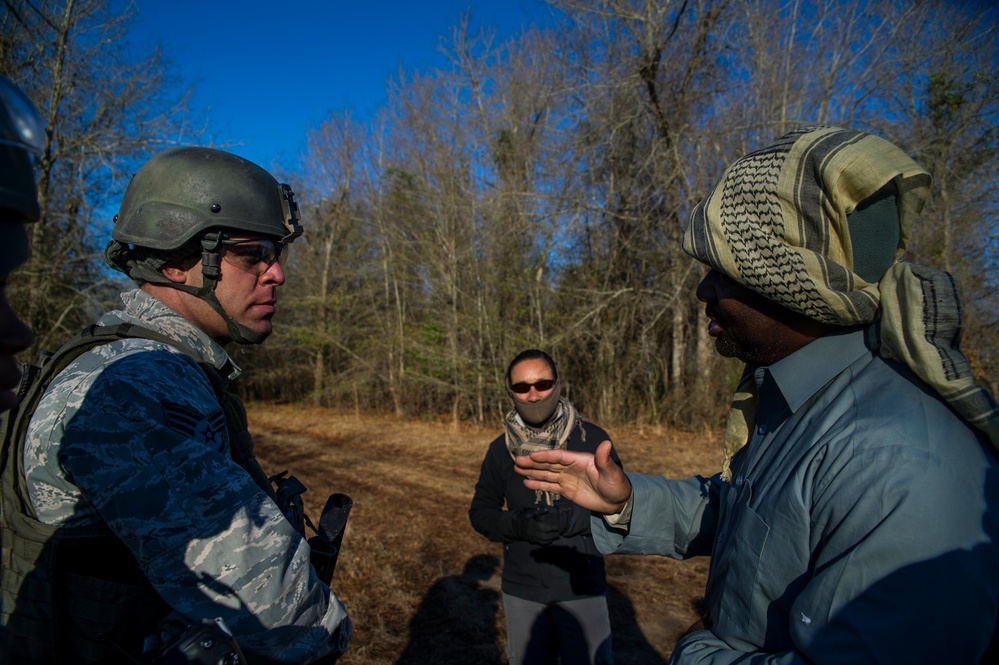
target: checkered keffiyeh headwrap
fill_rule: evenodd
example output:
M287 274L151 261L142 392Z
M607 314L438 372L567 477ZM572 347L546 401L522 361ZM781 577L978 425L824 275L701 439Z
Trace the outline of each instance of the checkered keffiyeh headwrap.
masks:
M693 209L683 240L684 251L756 292L814 320L835 325L856 325L881 320L881 355L906 364L943 397L967 422L983 431L994 446L999 447L999 407L990 393L974 381L967 361L959 347L963 324L959 298L952 277L946 272L902 262L912 226L929 193L930 176L895 145L870 134L833 127L808 127L789 133L769 146L746 156L731 165L710 194ZM892 181L897 188L900 237L894 263L877 283L869 283L854 272L854 253L847 216L863 201ZM752 373L745 372L730 410L725 439L726 459L723 474L728 478L730 457L748 440L755 421L756 399Z

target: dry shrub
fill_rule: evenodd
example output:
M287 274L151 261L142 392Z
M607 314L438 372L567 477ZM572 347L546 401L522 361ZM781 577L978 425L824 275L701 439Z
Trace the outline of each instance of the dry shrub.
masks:
M355 500L332 587L349 611L355 630L344 665L440 663L506 663L503 651L505 637L498 569L503 547L480 536L470 527L467 512L486 447L501 430L402 420L382 416L341 414L325 409L291 405L252 404L248 411L260 461L269 474L288 469L310 489L304 497L308 514L317 517L329 493L345 492ZM655 557L610 556L607 565L615 657L618 664L665 663L678 637L698 618L694 609L703 594L708 559L681 562ZM678 477L714 472L720 462L717 433L681 433L653 428L617 428L609 431L627 470Z

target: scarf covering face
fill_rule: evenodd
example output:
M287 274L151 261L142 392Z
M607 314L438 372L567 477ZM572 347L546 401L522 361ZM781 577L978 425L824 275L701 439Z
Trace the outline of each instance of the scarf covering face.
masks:
M968 362L959 348L963 325L961 307L954 281L948 273L899 261L906 250L912 227L929 194L930 176L895 145L870 134L833 127L808 127L789 133L769 146L746 156L731 165L708 196L695 207L683 237L683 251L761 295L817 321L838 326L869 324L880 318L881 356L907 364L970 424L983 431L992 444L999 449L999 407L990 393L974 381ZM853 271L854 253L847 216L863 201L892 181L896 187L900 230L895 262L877 283L867 282ZM737 389L726 425L723 478L730 479L730 457L747 442L755 423L757 394L751 368L747 368Z
M515 409L525 424L534 428L543 428L556 412L559 403L561 391L561 382L556 378L555 383L549 395L536 402L531 402L518 399L508 385L507 392L513 403Z
M581 426L581 419L573 405L567 400L554 393L545 399L553 397L557 400L554 411L555 417L539 428L529 426L519 417L517 408L512 410L504 418L504 425L507 448L512 458L528 455L532 452L543 450L565 449L573 429ZM536 502L540 503L543 499L548 506L552 506L559 495L553 493L536 490Z

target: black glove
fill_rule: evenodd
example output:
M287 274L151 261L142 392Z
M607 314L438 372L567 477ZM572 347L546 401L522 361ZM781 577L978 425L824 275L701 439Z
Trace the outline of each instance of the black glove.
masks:
M545 546L557 540L561 532L560 515L558 509L535 505L525 507L512 512L511 529L514 540L526 541L536 545Z
M574 504L560 504L562 503L556 505L559 518L559 527L561 535L567 535L573 527L574 521Z

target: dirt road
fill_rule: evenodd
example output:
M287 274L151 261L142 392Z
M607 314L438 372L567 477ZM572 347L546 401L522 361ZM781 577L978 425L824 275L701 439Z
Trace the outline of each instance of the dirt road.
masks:
M355 500L333 586L352 618L356 630L343 665L394 664L502 664L505 634L498 571L503 548L473 531L466 515L486 447L499 430L333 414L323 409L258 404L248 407L259 460L269 474L288 469L310 489L305 496L307 512L317 517L328 494L337 491L349 494ZM679 635L696 619L694 604L702 596L708 561L677 562L656 557L611 556L607 563L615 658L619 665L664 663ZM679 477L710 471L718 456L707 435L696 436L609 429L627 469Z

